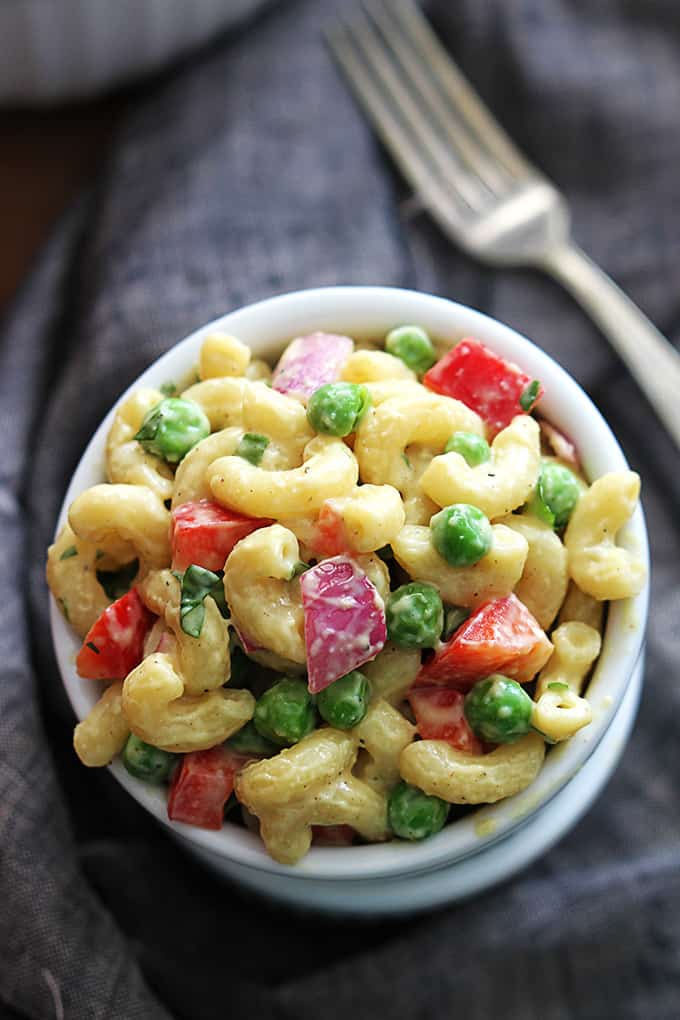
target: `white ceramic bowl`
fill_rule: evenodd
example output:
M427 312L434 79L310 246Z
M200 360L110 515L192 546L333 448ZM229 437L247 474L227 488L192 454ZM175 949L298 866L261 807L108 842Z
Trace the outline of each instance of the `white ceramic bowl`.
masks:
M569 741L552 749L536 781L524 792L455 821L431 839L415 845L401 842L346 848L314 848L294 869L272 861L255 835L228 822L219 833L167 821L165 792L133 779L118 762L110 767L117 780L186 846L223 873L285 899L329 909L361 909L337 889L388 888L390 909L415 909L400 892L398 877L423 875L436 869L451 875L457 866L475 867L467 858L484 854L528 822L540 832L542 815L593 755L615 718L639 665L647 612L648 587L637 598L610 604L602 651L587 692L593 709L593 722ZM593 479L608 471L624 469L627 463L610 429L585 393L551 358L513 330L469 308L430 295L384 287L341 287L304 291L265 300L229 314L200 328L157 360L131 387L154 386L185 376L196 361L205 332L218 327L240 337L259 356L273 359L291 337L318 329L357 336L379 336L404 321L418 323L439 339L453 341L472 334L545 384L542 413L576 440L587 475ZM79 719L86 715L99 694L97 683L77 677L74 662L79 643L53 602L51 612L54 643L67 694ZM103 480L105 439L115 412L110 410L83 455L66 494L59 521L60 527L71 502L82 490ZM618 541L648 560L647 540L642 512L638 509ZM636 702L630 694L626 711L618 717L617 749L628 734ZM615 766L614 741L610 739L610 750L593 781L594 789ZM508 873L500 863L486 865L484 885ZM577 804L570 817L575 821L580 812ZM450 897L442 884L442 899Z

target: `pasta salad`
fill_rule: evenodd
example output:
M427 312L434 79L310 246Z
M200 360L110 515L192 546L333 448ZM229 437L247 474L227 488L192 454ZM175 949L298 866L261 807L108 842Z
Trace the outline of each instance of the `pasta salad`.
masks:
M629 470L607 474L588 484L572 440L540 416L542 384L471 337L444 351L417 325L403 325L376 343L320 332L292 339L273 370L235 337L216 331L204 337L194 383L137 389L119 405L106 444L106 481L78 495L47 557L47 578L53 597L82 642L75 664L80 676L107 684L90 713L75 728L74 747L83 765L104 767L118 754L129 773L144 782L167 786L169 819L218 830L227 815L258 831L271 857L290 865L312 846L429 838L464 806L492 803L526 789L540 772L548 745L569 739L592 720L586 682L600 651L605 604L637 594L645 584L645 563L615 541L639 500L639 477Z

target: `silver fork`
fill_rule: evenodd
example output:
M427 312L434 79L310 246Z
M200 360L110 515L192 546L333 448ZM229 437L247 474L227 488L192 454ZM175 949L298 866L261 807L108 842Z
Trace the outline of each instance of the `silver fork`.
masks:
M328 29L328 43L377 131L419 199L449 237L470 254L488 263L509 266L532 266L546 271L563 284L593 319L630 370L679 448L680 444L680 355L642 312L594 262L570 240L570 220L567 202L553 184L528 162L498 124L446 52L414 0L363 0L355 16Z

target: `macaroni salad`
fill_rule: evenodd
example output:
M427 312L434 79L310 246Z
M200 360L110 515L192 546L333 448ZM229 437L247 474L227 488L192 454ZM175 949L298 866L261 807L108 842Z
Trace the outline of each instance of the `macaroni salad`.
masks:
M605 603L636 595L646 582L644 564L615 541L637 504L640 478L630 470L608 474L588 485L571 439L538 416L542 385L474 339L463 339L439 358L425 329L407 324L391 331L383 342L357 345L348 337L318 332L291 340L273 371L236 338L217 331L205 337L195 382L187 388L138 389L119 406L106 445L106 481L78 495L48 555L47 580L64 616L83 641L75 663L80 676L107 683L98 701L74 732L75 751L85 766L107 766L116 755L141 782L167 785L169 819L218 830L229 812L258 831L272 858L293 865L314 845L425 839L444 827L452 805L484 805L520 792L538 776L548 744L566 740L591 721L586 682L600 651Z

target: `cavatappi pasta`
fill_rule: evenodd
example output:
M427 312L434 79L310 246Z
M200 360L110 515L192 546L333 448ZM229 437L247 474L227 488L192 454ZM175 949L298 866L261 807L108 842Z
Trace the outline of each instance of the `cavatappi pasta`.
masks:
M613 473L586 484L571 442L532 414L542 395L540 383L474 340L462 340L437 362L429 336L417 326L402 326L368 349L343 336L319 333L293 339L272 371L236 338L217 331L205 337L199 358L199 381L187 388L140 389L120 403L107 441L106 480L79 495L48 554L47 581L65 617L84 642L76 659L79 675L104 683L97 704L75 730L74 747L85 766L104 766L119 754L130 774L147 783L168 784L168 815L174 820L217 830L240 803L274 859L292 865L313 845L427 838L444 826L450 806L495 802L525 789L540 772L548 744L569 739L591 721L587 681L600 651L604 605L639 593L645 581L645 564L615 541L637 504L640 479L631 471Z

